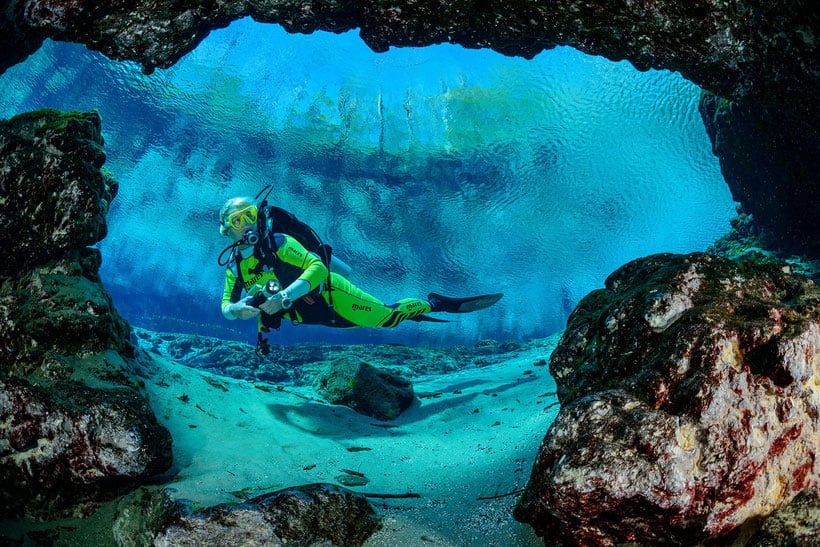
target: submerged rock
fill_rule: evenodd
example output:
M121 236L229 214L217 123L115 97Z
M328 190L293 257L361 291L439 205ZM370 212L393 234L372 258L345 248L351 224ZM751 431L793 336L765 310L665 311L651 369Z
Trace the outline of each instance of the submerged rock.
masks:
M281 382L291 378L286 366L293 364L282 359L280 355L265 356L257 354L252 346L243 343L196 335L169 333L160 333L134 328L134 337L137 344L145 350L191 367L217 374L250 381Z
M33 385L21 379L0 380L0 432L0 473L3 477L3 487L0 491L0 512L5 515L18 515L28 511L40 517L54 517L63 513L63 508L74 504L79 500L108 500L121 490L167 469L171 463L170 436L157 422L145 399L129 388L111 389L94 389L75 382L67 382L46 388ZM73 512L81 514L85 511L81 502Z
M608 277L605 289L592 292L578 305L550 362L562 409L541 445L529 483L515 511L516 518L533 526L539 535L577 544L647 543L688 544L732 536L742 525L756 522L791 501L802 490L820 485L820 287L775 265L738 264L698 252L690 255L656 255L631 262Z
M820 215L820 199L814 189L820 167L820 128L814 115L806 116L805 112L789 112L746 101L729 101L708 93L702 93L699 108L715 154L720 160L721 170L735 200L742 204L744 212L751 214L767 248L777 251L782 257L794 253L820 259L820 238L816 237L816 220Z
M150 331L134 327L134 341L147 351L186 365L220 375L260 382L281 383L292 383L296 385L312 385L317 375L325 373L330 362L348 358L360 359L379 368L395 371L411 380L418 375L442 374L474 367L483 367L512 358L517 354L539 345L538 341L525 343L513 342L480 341L472 347L459 346L435 348L414 347L395 344L387 345L346 345L336 344L272 345L269 355L256 355L253 346L245 343L197 335Z
M0 277L14 277L32 268L75 253L101 240L107 233L105 220L109 204L116 194L118 185L111 176L101 169L105 161L100 116L96 113L67 113L51 110L45 110L17 116L0 124L0 177L3 197L0 206Z
M328 370L318 376L314 383L315 390L330 403L348 406L362 414L382 420L393 420L411 405L414 399L413 385L410 381L392 372L374 367L356 358L346 357L333 362Z
M70 377L76 370L67 362L76 356L112 350L126 356L134 356L129 340L129 326L113 307L110 297L101 284L98 273L101 262L100 250L88 247L105 237L108 205L116 193L117 183L101 170L105 155L102 150L101 120L97 113L64 113L46 110L15 117L0 124L0 223L4 228L0 234L0 348L0 363L7 374L33 375L57 381Z
M777 547L784 546L807 547L820 547L820 490L815 489L801 491L787 506L779 510L764 522L760 529L749 541L748 547Z
M335 485L318 483L278 491L262 495L240 504L220 505L197 511L191 511L180 502L171 502L162 491L141 490L130 496L119 504L117 517L113 527L115 537L120 545L148 544L159 545L240 545L251 546L274 545L321 545L360 546L381 526L380 521L365 497Z
M109 499L171 466L171 441L168 431L157 422L134 373L137 354L129 340L131 327L117 312L99 279L100 251L87 247L105 236L105 216L117 185L101 168L105 158L98 114L41 111L0 122L0 239L0 459L0 512L11 517L24 514L42 518L89 512L95 502Z

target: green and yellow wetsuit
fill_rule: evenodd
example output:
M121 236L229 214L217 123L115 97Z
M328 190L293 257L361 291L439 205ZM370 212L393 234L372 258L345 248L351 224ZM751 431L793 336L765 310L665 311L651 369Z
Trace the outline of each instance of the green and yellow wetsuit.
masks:
M277 314L279 320L283 316L296 323L319 324L340 328L363 327L394 327L405 320L415 318L431 311L431 306L428 301L416 298L406 298L389 305L363 291L338 274L330 273L317 255L308 251L294 238L288 235L276 233L270 239L272 248L264 256L259 247L254 248L249 256L243 256L240 250L235 251L234 260L227 270L222 301L223 314L227 306L240 300L244 292L251 296L263 288L268 281L275 280L284 288L298 278L310 284L310 293L294 301L292 307ZM263 325L275 327L279 324L264 313L259 316Z

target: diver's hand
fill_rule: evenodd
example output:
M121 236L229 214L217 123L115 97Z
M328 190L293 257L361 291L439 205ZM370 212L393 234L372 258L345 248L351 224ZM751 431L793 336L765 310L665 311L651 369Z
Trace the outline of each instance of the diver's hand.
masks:
M281 291L269 297L264 303L259 305L259 310L271 315L275 314L280 311L283 307L283 303L282 292Z
M257 308L250 306L250 302L253 298L253 296L248 296L237 302L232 304L228 307L228 311L234 316L240 319L249 319L258 315L260 310Z

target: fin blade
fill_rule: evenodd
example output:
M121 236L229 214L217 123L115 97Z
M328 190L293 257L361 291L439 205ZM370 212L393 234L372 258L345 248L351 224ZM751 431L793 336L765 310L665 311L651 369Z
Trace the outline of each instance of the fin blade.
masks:
M410 320L418 322L429 322L444 323L448 323L452 321L436 318L425 315L421 315L414 317L410 318Z
M458 298L447 297L436 293L430 293L427 298L438 303L440 307L433 311L442 311L452 313L467 313L487 308L498 302L504 295L503 293L495 293L468 297Z

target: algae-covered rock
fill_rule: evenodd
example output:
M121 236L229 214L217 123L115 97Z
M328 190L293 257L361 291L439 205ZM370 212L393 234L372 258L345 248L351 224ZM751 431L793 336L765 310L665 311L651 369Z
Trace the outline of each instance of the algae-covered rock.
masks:
M141 487L117 501L116 513L112 527L112 532L118 546L134 546L153 545L155 537L161 533L184 509L179 502L172 501L165 489L159 488Z
M311 484L262 495L240 504L216 506L192 513L185 511L182 505L178 505L178 512L168 525L155 536L153 544L158 545L320 545L359 546L381 527L380 521L365 497L338 486L327 484Z
M333 362L328 370L316 377L314 387L328 402L347 406L362 414L382 420L393 420L411 405L414 399L412 383L408 380L387 370L379 369L354 357L346 357Z
M19 515L27 513L44 519L60 516L77 501L110 499L116 493L167 469L171 463L171 440L167 431L158 424L146 400L135 391L126 387L114 389L94 389L78 383L67 382L47 387L33 385L22 379L10 378L0 381L0 473L3 477L3 486L0 490L0 512L4 515ZM83 512L82 504L72 512Z
M807 547L820 547L820 489L803 490L787 505L776 512L764 521L760 529L750 540L746 547L779 547L784 546Z
M129 358L134 353L129 341L130 327L114 309L109 295L102 285L98 274L101 258L99 250L87 247L105 237L107 206L116 193L117 183L101 170L105 160L100 116L96 113L62 113L51 109L18 116L0 123L0 259L0 369L9 375L32 375L57 381L70 376L74 371L68 362L73 357L112 350Z
M27 114L0 123L0 381L0 510L7 516L27 515L42 518L87 513L96 504L167 469L171 463L171 441L168 431L158 423L148 404L135 372L137 355L130 341L130 326L117 312L99 277L100 251L89 247L105 235L105 216L117 185L101 168L106 157L102 150L101 120L96 113L63 113L49 110Z
M117 182L101 168L105 160L100 116L96 113L67 113L51 110L43 110L22 115L0 122L0 186L3 198L0 202L0 276L17 276L35 266L44 264L99 241L107 234L105 219L109 204L116 194Z
M0 366L7 375L32 375L56 381L81 373L77 357L113 350L125 357L133 357L134 349L129 340L130 328L114 307L110 296L101 283L97 274L101 258L99 249L83 248L63 258L10 277L0 278L0 342L6 351L0 352Z
M820 485L820 288L807 278L790 274L785 266L767 263L739 265L722 258L698 253L687 255L655 255L626 264L607 279L604 289L589 294L576 308L549 363L563 407L541 444L529 483L515 511L516 518L533 526L539 535L580 543L599 544L632 542L682 544L730 541L742 526L760 520L791 501L800 491Z

